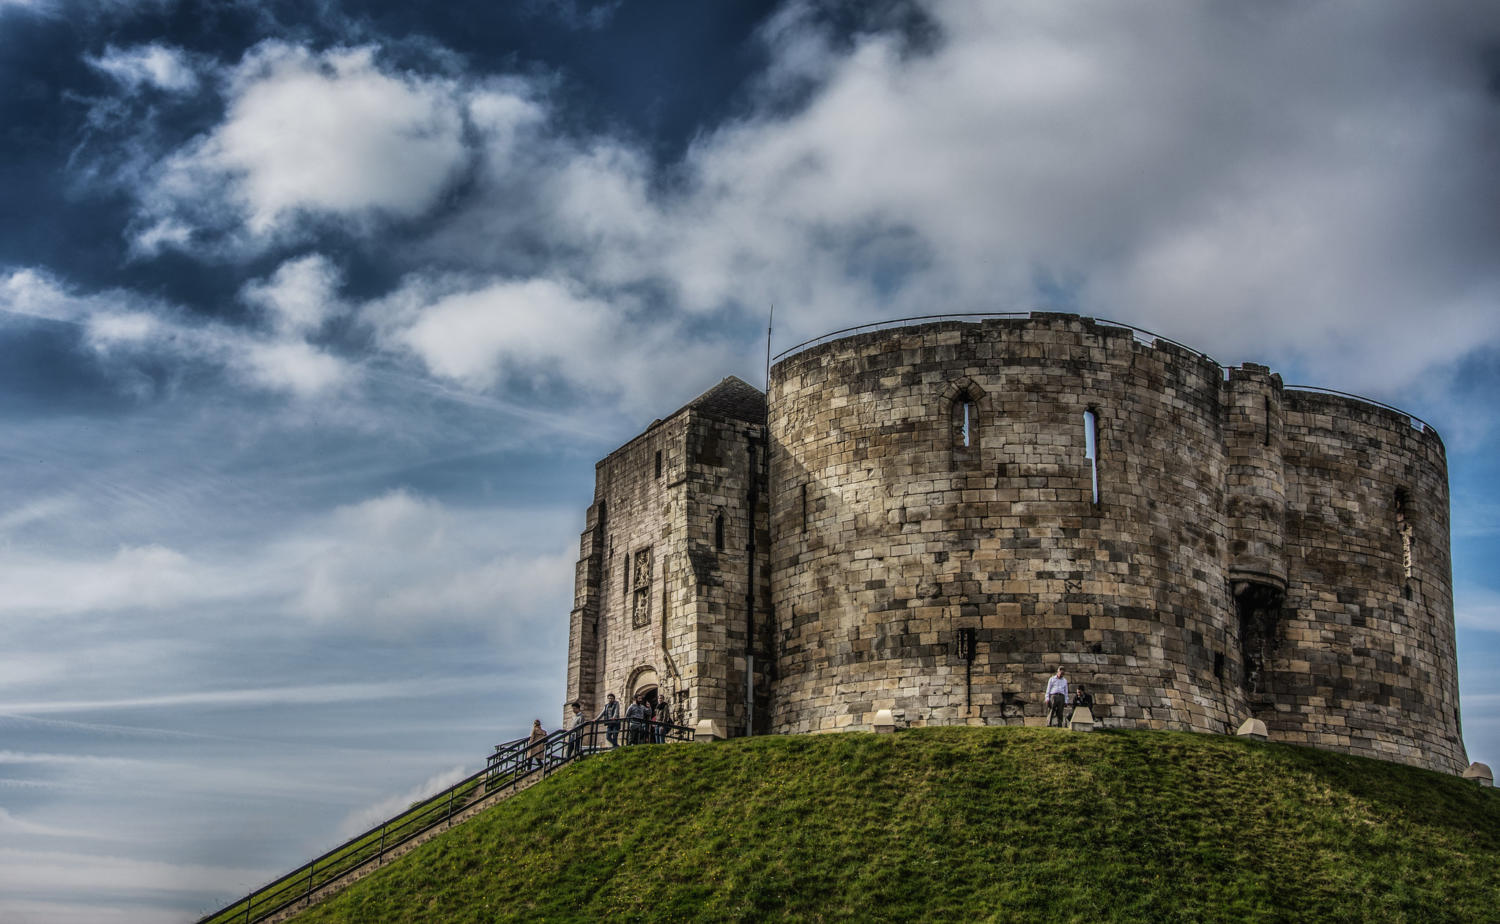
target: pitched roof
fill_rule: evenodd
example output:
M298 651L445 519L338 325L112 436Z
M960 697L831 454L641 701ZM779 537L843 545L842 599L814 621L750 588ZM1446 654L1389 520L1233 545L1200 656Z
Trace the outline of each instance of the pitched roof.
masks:
M687 404L681 410L692 409L718 417L724 417L756 423L764 423L767 413L766 396L758 389L734 376L728 376Z

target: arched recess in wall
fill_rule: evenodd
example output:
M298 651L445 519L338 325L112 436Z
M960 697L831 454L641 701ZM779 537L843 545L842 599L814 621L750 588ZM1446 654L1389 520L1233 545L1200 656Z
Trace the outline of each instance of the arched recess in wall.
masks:
M973 378L966 376L948 383L941 394L939 414L948 427L948 440L955 466L977 467L980 461L983 434L992 421L987 392Z
M660 683L658 674L654 667L646 666L636 667L630 676L624 699L627 705L637 693L644 692L658 688Z

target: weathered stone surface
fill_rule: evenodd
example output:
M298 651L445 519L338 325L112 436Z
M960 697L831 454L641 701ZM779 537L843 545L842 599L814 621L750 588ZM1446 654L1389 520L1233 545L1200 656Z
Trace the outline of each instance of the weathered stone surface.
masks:
M1262 741L1267 740L1269 736L1267 727L1264 721L1253 717L1245 720L1236 731L1236 735L1247 737Z
M672 703L674 722L691 726L706 718L742 735L746 720L747 589L752 581L750 544L755 539L755 622L759 633L769 635L768 547L764 458L764 395L738 379L728 378L597 463L595 493L581 542L571 623L567 701L580 700L587 715L596 715L611 691L620 699L622 712L635 692L653 686ZM769 658L755 664L760 730L766 730Z
M1084 706L1080 706L1075 708L1069 721L1069 728L1074 731L1092 731L1095 724L1091 708Z
M1465 769L1462 775L1464 779L1471 780L1484 787L1493 786L1493 775L1489 766L1483 763L1475 762Z
M695 729L695 741L708 742L725 739L727 735L725 728L721 722L709 719L702 719L697 722Z
M654 670L688 722L717 718L735 735L747 727L746 667L753 659L755 728L789 732L871 729L887 709L895 724L1043 724L1045 683L1059 665L1093 694L1098 725L1231 732L1247 714L1266 724L1268 737L1458 772L1467 765L1459 726L1444 448L1436 433L1398 412L1345 396L1287 389L1271 370L1251 364L1227 370L1190 349L1076 316L1036 313L1027 318L922 324L816 344L773 366L767 401L734 379L663 421L601 462L578 572L568 690L596 710L606 689L627 696L639 671ZM654 557L648 625L636 627L622 562L645 547ZM712 541L719 515L725 518L723 550ZM769 476L757 463L768 446Z

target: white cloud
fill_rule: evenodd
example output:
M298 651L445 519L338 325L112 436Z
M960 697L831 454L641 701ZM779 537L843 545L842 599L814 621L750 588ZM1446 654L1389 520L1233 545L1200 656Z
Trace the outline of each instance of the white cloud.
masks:
M534 620L568 601L574 561L572 513L455 508L403 491L391 491L288 526L255 546L215 555L191 556L161 545L127 545L106 556L14 552L0 571L0 629L10 617L57 619L77 614L139 612L144 621L171 626L184 617L202 621L231 604L319 626L390 636L416 635L453 626L476 627L499 634L525 633ZM147 646L140 652L142 659L180 655ZM0 704L0 711L30 712L47 706ZM72 668L71 660L54 666L52 673ZM122 647L112 657L123 660L127 653ZM149 704L132 698L122 706Z
M580 356L596 356L601 346L614 340L616 318L608 305L549 279L493 282L478 288L442 293L441 289L417 279L388 303L400 312L390 339L416 354L433 373L480 387L489 385L506 372L543 372Z
M90 65L104 72L131 91L147 84L169 92L184 93L198 88L198 78L185 53L180 49L158 43L151 43L127 48L107 47L103 55L86 59Z
M52 320L74 322L89 314L92 309L88 303L72 297L47 275L33 269L22 268L0 278L0 310L13 314Z
M325 256L315 254L282 263L270 279L251 282L242 290L242 299L266 312L275 328L280 332L305 335L317 332L327 319L343 310L337 292L341 279L341 273Z
M917 49L891 31L864 31L843 42L824 30L812 4L786 5L761 32L770 61L743 116L703 130L680 162L662 165L638 143L575 131L533 78L401 71L368 46L316 52L281 41L262 43L226 74L223 122L170 157L143 194L133 242L141 254L165 247L243 255L311 231L301 218L337 220L372 235L383 218L431 220L407 260L469 267L460 284L409 273L385 305L426 303L381 331L385 348L417 357L430 372L476 390L552 374L578 357L628 403L651 378L596 344L627 335L642 347L676 339L703 318L742 320L778 304L782 344L858 321L934 312L1070 308L1152 328L1233 362L1249 359L1317 368L1318 382L1392 399L1480 345L1500 343L1500 266L1491 258L1500 234L1489 208L1499 185L1486 146L1493 108L1469 48L1473 35L1500 28L1500 13L1444 2L1418 12L1337 2L1248 13L1232 9L1025 2L1000 5L958 1L924 4L936 38ZM294 293L328 283L328 266L309 257L248 292L289 332L315 330L317 307ZM280 368L283 388L302 394L338 383L306 362L267 363L253 369ZM578 326L573 352L516 306L525 299ZM474 181L451 214L434 206L461 173ZM740 350L714 349L708 358L741 366Z
M255 47L228 77L228 112L219 127L170 158L147 198L137 247L149 253L149 245L182 244L185 238L177 229L241 216L252 239L263 241L289 228L301 215L325 215L359 222L378 217L412 218L428 210L469 159L463 140L464 111L456 85L444 79L383 71L377 64L374 48L339 48L319 54L275 40Z
M107 559L91 561L53 561L16 555L0 575L0 612L32 613L73 613L101 609L125 609L160 606L187 600L213 600L212 581L202 580L200 567L178 551L160 546L124 546ZM229 584L223 593L233 593Z
M65 713L214 706L219 707L256 708L281 704L307 705L372 701L443 695L468 688L470 681L424 680L365 683L321 684L224 690L199 690L183 693L82 700L53 700L0 703L0 712L21 714L29 716ZM121 758L0 751L0 763L83 763L91 766L102 762L119 762Z
M45 890L67 890L85 882L93 894L112 893L148 897L153 891L182 889L188 882L204 893L229 893L260 872L195 864L175 864L85 853L0 848L0 893L19 895Z
M119 289L91 294L72 292L50 275L24 268L0 279L0 311L77 324L83 329L86 343L103 357L147 356L171 361L182 367L206 363L225 369L252 386L304 398L324 396L356 381L357 369L341 358L303 339L322 318L342 309L331 294L332 271L311 258L285 266L270 282L247 288L247 300L266 306L273 319L272 331L265 335L215 322L194 321L172 306Z
M48 837L53 838L75 838L112 840L116 838L80 829L60 827L19 817L0 806L0 838L8 838L15 835ZM0 752L0 763L7 763L6 752Z
M635 411L660 409L664 387L706 387L739 359L733 346L723 339L713 340L687 330L681 317L645 309L636 298L621 293L608 302L577 283L546 278L512 279L455 275L441 277L418 275L407 278L396 292L364 307L362 317L375 328L380 344L391 353L415 356L430 373L477 390L511 385L540 391L555 385L575 389L595 406L619 406Z
M889 32L865 32L844 46L819 32L804 7L788 7L763 32L772 61L750 114L705 131L661 184L662 169L640 148L619 140L534 131L500 157L485 153L483 186L466 209L434 234L428 254L483 264L516 259L510 275L553 280L570 292L608 301L631 286L665 285L674 311L724 318L779 305L782 344L861 320L940 312L1069 308L1156 329L1231 361L1299 362L1318 371L1317 382L1392 398L1481 345L1500 343L1500 265L1492 258L1500 233L1488 204L1500 191L1489 153L1493 105L1473 58L1471 35L1500 30L1500 13L1447 3L1422 12L1334 3L1257 12L1155 5L936 2L926 5L940 37L919 51ZM467 353L427 331L409 342L443 374L482 382L490 367L479 343ZM788 89L812 84L803 105L788 112Z
M492 625L502 629L506 613L514 619L541 612L565 597L571 585L573 554L563 539L552 546L536 542L536 518L516 513L458 511L400 490L336 510L326 519L275 543L269 558L285 568L294 612L321 623L357 624L375 632L405 634L453 624Z
M296 342L252 343L245 348L242 360L244 372L250 381L267 389L287 391L304 397L321 395L346 383L350 379L351 371L343 361L306 343Z

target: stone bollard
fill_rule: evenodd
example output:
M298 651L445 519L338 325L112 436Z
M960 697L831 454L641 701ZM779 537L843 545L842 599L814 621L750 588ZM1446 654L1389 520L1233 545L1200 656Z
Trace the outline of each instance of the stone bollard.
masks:
M876 712L873 722L874 731L878 733L892 733L895 729L895 722L891 709L881 709Z
M1092 731L1095 724L1091 709L1086 706L1079 706L1074 708L1069 725L1070 730L1083 732Z
M1462 773L1463 778L1474 782L1481 787L1493 787L1493 775L1490 767L1483 763L1476 762L1471 764Z
M1264 741L1268 739L1267 727L1263 721L1253 717L1248 719L1241 725L1236 733L1239 736L1248 737L1255 740Z
M694 738L695 742L708 742L726 739L726 735L722 724L716 720L702 719L696 724Z

